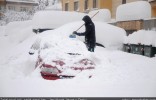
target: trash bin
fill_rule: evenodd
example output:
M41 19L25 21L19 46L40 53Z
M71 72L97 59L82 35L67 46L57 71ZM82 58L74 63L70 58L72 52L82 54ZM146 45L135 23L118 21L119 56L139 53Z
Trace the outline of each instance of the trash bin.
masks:
M150 57L154 57L156 53L156 47L152 47L152 45L144 45L144 56Z
M131 51L130 49L130 53L142 55L144 55L144 45L138 44L131 44L130 47Z
M123 47L123 51L130 53L131 47L130 49L130 44L124 44Z

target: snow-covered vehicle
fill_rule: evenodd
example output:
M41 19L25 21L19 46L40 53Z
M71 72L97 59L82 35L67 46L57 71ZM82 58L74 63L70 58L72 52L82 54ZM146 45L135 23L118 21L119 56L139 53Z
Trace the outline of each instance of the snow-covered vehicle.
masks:
M44 79L53 80L66 78L70 78L74 77L78 74L83 71L90 71L95 69L95 64L93 60L92 59L91 54L86 48L85 44L81 41L75 38L72 38L66 37L60 34L56 35L57 34L52 34L53 31L54 30L45 32L38 37L34 43L31 48L31 50L38 51L38 53L36 53L38 57L36 64L36 68L40 68L40 71L41 75ZM88 79L89 78L93 75L88 75ZM31 51L30 54L32 54L35 52ZM49 34L50 32L51 34Z
M75 21L79 21L87 14L75 12L61 11L45 10L47 11L40 11L36 13L35 14L33 18L33 32L36 33L40 33L44 31L51 30L55 29L65 24ZM44 21L43 19L44 17Z
M36 35L39 36L34 43L32 47L32 51L28 53L32 54L36 51L38 51L38 58L37 62L36 67L41 68L41 74L43 78L48 79L58 79L66 77L70 78L75 76L79 73L83 71L89 71L95 69L96 64L95 64L94 60L95 56L87 50L86 46L84 43L84 37L80 37L76 36L76 38L69 38L73 31L77 30L84 22L82 21L77 21L79 22L74 22L66 24L56 29L43 32L43 33ZM122 45L124 38L126 32L122 29L102 22L94 22L96 27L96 42L100 44L106 48L114 49L118 49L122 47ZM79 31L80 32L84 32L86 27L82 27ZM88 75L89 78L93 75Z

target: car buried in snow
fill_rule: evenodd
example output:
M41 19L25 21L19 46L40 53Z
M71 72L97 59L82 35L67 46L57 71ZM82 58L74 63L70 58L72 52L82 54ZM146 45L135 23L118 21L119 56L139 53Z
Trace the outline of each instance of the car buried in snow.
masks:
M33 55L37 54L37 59L35 67L40 69L41 76L45 79L50 80L64 79L68 78L72 78L83 71L91 71L95 69L95 64L93 60L92 59L91 53L87 51L85 44L79 40L75 38L64 37L61 35L60 34L56 35L54 34L46 35L46 33L42 33L45 35L43 37L43 35L37 38L35 42L33 44L29 53L29 54ZM86 77L90 78L93 76L90 74ZM49 32L51 31L47 31L47 33Z

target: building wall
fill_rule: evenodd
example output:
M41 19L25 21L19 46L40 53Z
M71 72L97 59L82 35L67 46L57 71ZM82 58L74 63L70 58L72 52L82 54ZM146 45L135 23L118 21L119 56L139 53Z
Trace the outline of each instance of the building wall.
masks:
M5 11L6 1L5 0L0 0L0 21L3 14L4 9Z
M0 5L5 5L6 4L6 0L0 0Z
M152 17L156 17L156 7L153 7L152 10Z
M101 0L100 4L100 8L109 9L112 13L112 0Z
M156 0L152 2L150 2L150 3L152 7L152 17L156 17Z
M21 11L21 7L26 8L26 11L32 11L34 6L34 4L20 3L11 2L7 2L6 7L6 9L9 9L9 7L14 7L15 12L16 11L20 11L19 12Z
M65 3L68 3L69 5L69 11L74 11L74 3L75 1L79 1L79 12L86 12L84 8L85 2L85 0L62 0L62 7L63 9L61 10L65 11ZM106 8L112 10L111 7L112 9L112 0L97 0L97 8ZM88 10L87 8L88 11L96 8L93 8L93 0L88 0Z
M105 8L110 10L111 12L112 18L114 18L115 20L116 16L116 11L118 6L122 4L122 0L97 0L98 2L98 7L97 5L98 9L100 9ZM65 8L65 3L69 3L69 8L70 6L69 11L74 11L74 4L73 6L74 2L75 1L79 1L79 12L85 12L84 9L84 0L62 0L63 7L62 7L64 12ZM152 17L156 17L156 0L155 1L151 3L152 9ZM148 1L146 0L126 0L126 4L127 3L138 1ZM89 10L92 10L92 6L93 4L92 0L88 0L89 2Z

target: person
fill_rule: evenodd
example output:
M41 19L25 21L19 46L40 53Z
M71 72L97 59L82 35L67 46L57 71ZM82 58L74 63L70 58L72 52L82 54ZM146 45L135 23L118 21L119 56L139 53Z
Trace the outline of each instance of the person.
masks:
M94 50L96 43L95 28L95 26L91 19L88 15L84 16L82 20L85 22L85 30L86 28L85 32L81 33L79 33L75 31L72 33L77 35L80 36L85 36L85 42L88 49L88 51L93 52L94 52Z

